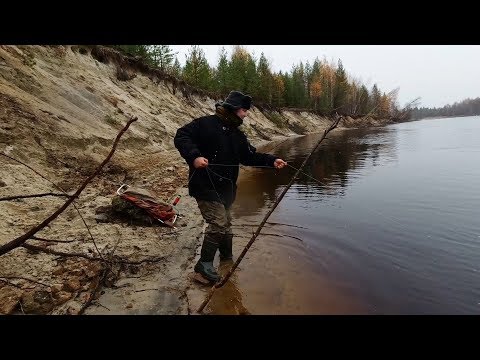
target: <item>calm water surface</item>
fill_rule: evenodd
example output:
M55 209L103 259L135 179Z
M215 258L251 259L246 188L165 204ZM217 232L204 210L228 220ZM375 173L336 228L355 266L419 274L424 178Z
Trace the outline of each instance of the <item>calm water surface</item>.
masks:
M469 117L426 120L368 129L334 130L312 156L304 170L275 211L228 284L214 295L205 311L218 314L480 314L480 117ZM260 222L295 171L290 168L280 171L262 169L242 168L237 199L233 207L235 239L234 255L238 256ZM313 134L270 145L265 150L276 154L298 168L321 136Z

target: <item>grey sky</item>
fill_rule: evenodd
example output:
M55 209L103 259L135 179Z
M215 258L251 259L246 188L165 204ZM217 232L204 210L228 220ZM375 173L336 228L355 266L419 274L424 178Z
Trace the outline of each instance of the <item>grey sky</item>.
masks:
M480 97L480 45L467 46L459 45L324 45L242 45L258 58L262 51L269 60L274 71L290 71L293 64L297 64L301 61L313 63L315 58L331 60L337 61L340 57L347 72L352 76L361 80L370 89L375 82L383 92L387 92L400 87L398 98L401 107L420 96L420 106L431 107L439 107L466 99ZM219 50L223 45L199 45L204 51L211 66L217 66ZM175 51L180 62L184 65L186 56L191 45L172 45L171 48ZM224 45L227 53L231 53L232 45Z

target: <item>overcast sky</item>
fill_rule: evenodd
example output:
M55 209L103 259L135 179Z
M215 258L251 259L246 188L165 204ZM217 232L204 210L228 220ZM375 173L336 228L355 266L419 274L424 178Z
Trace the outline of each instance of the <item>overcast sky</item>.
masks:
M293 64L308 61L311 65L315 58L337 61L341 59L345 69L351 75L361 80L370 90L375 82L381 90L387 93L396 88L400 88L398 99L401 107L420 96L420 106L431 107L439 107L466 99L480 97L480 45L467 46L461 45L308 45L242 45L258 58L262 51L269 60L274 71L290 71ZM219 50L223 45L201 45L211 66L217 66ZM185 57L192 45L171 45L182 65L185 63ZM224 45L228 55L232 52L233 45Z

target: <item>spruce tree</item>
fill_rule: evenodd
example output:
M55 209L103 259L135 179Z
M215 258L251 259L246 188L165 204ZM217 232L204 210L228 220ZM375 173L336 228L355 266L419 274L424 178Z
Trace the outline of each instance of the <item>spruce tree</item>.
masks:
M186 54L186 61L185 65L183 69L183 77L187 83L195 87L206 90L210 90L213 86L213 82L211 78L211 71L207 60L206 59L204 51L198 45L194 45L190 48L188 56Z

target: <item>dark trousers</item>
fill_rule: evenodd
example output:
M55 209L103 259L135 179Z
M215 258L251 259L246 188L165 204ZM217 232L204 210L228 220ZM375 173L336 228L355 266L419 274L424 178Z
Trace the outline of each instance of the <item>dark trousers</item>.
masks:
M205 231L204 241L202 246L200 262L208 262L213 261L217 248L220 252L220 260L229 260L233 258L232 249L232 242L233 234L231 226L231 215L230 208L226 208L222 203L215 201L206 201L197 199L197 203L204 219L208 225Z
M197 204L204 219L208 225L204 233L209 233L232 234L231 223L231 215L230 208L226 208L221 202L214 201L197 200Z

